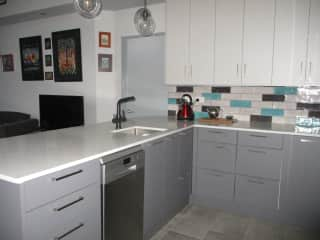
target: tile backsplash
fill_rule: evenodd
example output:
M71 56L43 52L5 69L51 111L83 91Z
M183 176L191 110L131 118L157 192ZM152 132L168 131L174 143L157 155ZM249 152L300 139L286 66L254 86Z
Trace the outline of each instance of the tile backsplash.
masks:
M193 107L196 118L207 117L206 109L211 106L220 107L222 111L222 116L232 115L237 119L243 121L250 121L250 119L259 119L259 116L264 119L270 119L276 123L290 123L294 124L296 121L296 116L311 117L320 117L320 88L276 87L223 87L201 86L181 86L177 87L171 86L168 89L168 115L176 115L179 108L180 98L184 93L188 93L193 97L194 101L200 98L204 99L203 103L196 102Z

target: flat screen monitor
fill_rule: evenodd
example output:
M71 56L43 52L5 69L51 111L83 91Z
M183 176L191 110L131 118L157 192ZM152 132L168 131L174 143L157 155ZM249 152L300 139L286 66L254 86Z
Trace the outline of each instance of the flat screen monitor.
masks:
M39 95L40 115L40 127L42 131L52 130L71 127L84 125L84 100L83 96L74 96L52 95Z

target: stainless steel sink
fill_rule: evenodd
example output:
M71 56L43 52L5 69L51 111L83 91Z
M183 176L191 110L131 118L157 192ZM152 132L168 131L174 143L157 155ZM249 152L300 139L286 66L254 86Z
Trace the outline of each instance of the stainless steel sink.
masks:
M131 127L118 130L115 130L111 132L114 134L127 135L138 136L142 136L144 137L161 132L167 131L169 129L159 128L154 128L146 127L134 126L136 127Z

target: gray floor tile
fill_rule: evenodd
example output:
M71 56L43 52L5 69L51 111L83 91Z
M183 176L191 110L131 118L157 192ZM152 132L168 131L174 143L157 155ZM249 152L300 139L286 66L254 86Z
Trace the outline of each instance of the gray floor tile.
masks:
M210 231L206 236L204 239L205 240L242 240L243 236L242 236L238 234L227 234L217 233Z
M259 239L260 240L283 240L283 228L281 225L277 225L265 222L258 221L254 219L252 219L249 224L244 236L244 240L255 240Z
M170 231L161 239L164 240L199 240L185 235L181 234L171 231Z
M286 226L288 227L285 227L283 235L284 235L284 240L319 240L320 238L320 234L318 233L313 232L301 229L302 228L299 228L291 226Z

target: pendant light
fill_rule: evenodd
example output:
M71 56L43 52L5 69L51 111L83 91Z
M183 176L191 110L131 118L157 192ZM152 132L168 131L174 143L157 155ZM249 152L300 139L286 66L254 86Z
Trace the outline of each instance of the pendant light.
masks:
M144 7L139 9L136 13L134 18L134 22L136 29L140 35L145 36L152 36L155 31L156 25L154 20L151 14L151 12L147 7L147 0L144 0Z
M74 0L74 6L78 13L82 16L89 19L94 18L100 14L102 10L102 0Z

